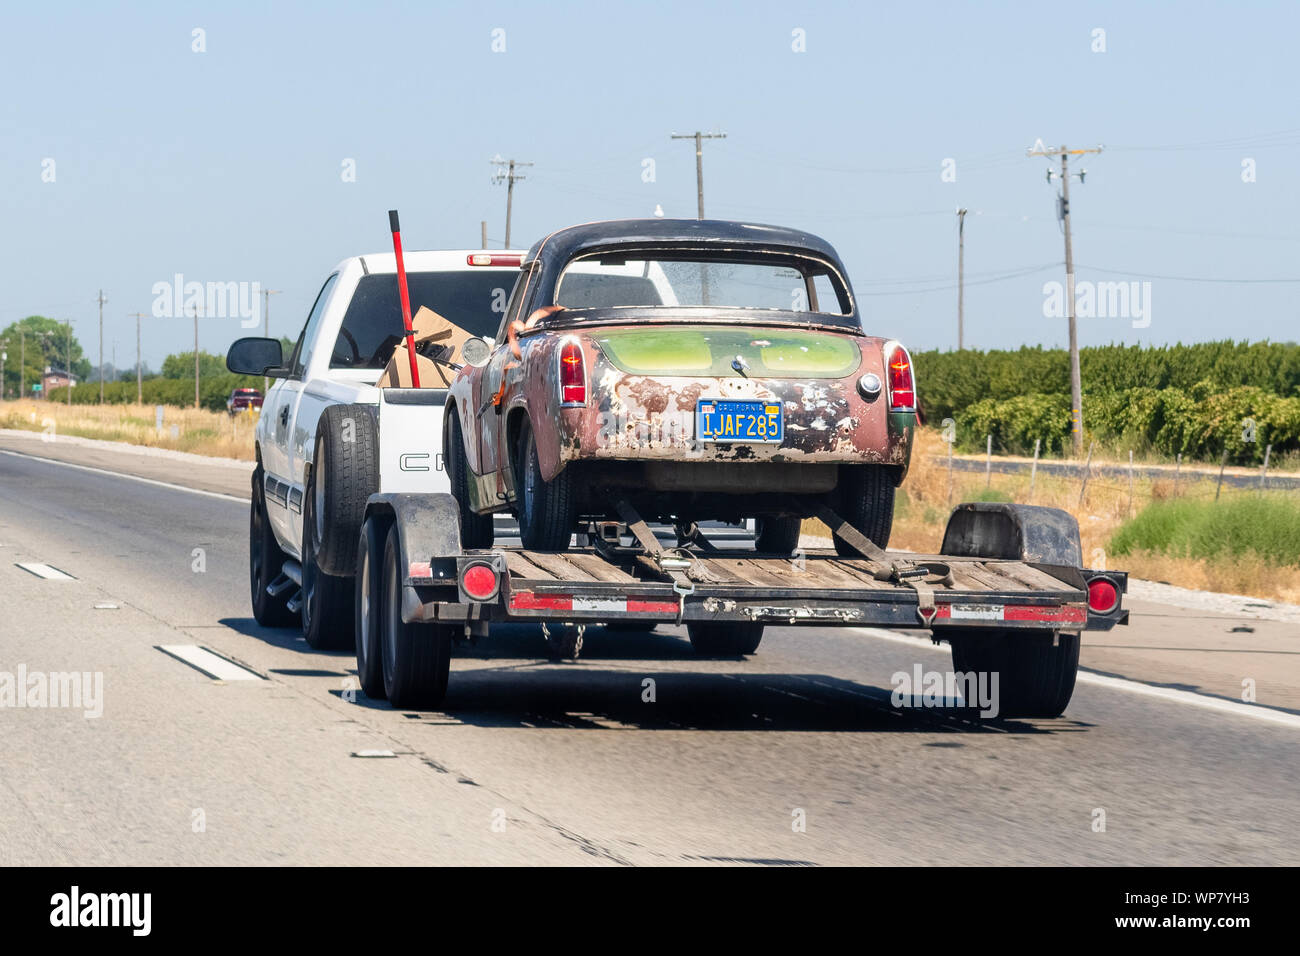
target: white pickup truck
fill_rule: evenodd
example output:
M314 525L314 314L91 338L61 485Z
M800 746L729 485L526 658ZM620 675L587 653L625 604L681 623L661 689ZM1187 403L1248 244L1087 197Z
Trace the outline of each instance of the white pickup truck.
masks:
M273 377L255 433L257 465L253 476L250 521L250 587L255 619L269 627L301 623L307 642L318 649L352 647L356 542L366 498L379 489L373 464L377 441L373 415L356 413L359 407L375 407L379 400L378 381L404 331L394 256L392 252L351 257L340 262L325 279L291 354L285 357L278 339L245 338L233 343L226 359L230 370ZM405 262L412 313L424 305L475 335L495 337L520 268L521 252L462 250L407 252ZM435 471L424 477L425 487L448 491L441 461L441 414L424 416L430 429L420 437L426 457L408 447L395 471ZM421 404L442 404L447 390L424 388Z

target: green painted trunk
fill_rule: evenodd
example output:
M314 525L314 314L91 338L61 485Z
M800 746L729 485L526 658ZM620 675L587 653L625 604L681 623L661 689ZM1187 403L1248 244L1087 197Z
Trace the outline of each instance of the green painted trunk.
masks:
M696 377L733 377L740 374L731 365L738 355L747 364L749 377L772 379L835 379L845 377L858 368L862 357L857 343L849 336L823 332L758 327L661 325L642 328L623 328L590 333L610 363L625 373Z

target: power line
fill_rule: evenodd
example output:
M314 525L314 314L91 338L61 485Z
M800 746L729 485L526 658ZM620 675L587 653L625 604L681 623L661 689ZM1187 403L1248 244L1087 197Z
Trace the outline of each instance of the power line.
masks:
M1162 275L1158 274L1148 274L1134 271L1109 269L1090 266L1079 267L1089 271L1128 276L1135 278L1210 283L1249 284L1277 284L1300 283L1300 278L1236 278Z

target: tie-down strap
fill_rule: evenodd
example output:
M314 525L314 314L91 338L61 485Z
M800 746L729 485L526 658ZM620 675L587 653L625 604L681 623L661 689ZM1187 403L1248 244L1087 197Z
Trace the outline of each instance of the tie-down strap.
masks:
M662 573L672 581L673 590L678 596L677 624L682 623L685 597L694 592L694 584L685 572L693 562L679 549L665 551L638 512L625 500L619 500L616 506L621 519L626 523L630 532Z

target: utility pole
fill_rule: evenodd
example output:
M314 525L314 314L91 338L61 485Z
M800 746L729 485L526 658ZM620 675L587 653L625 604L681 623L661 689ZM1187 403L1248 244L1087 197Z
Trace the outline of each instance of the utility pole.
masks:
M18 397L21 399L25 397L25 330L21 324L19 325L20 337L20 388Z
M100 389L99 401L102 406L104 402L103 359L103 307L107 300L100 289L97 298L99 309L99 374L98 374Z
M263 289L262 291L264 302L263 306L264 326L264 337L269 338L269 296L275 294L280 294L283 290ZM269 388L269 377L264 375L264 382L263 395Z
M529 167L535 165L531 162L518 161L512 158L508 160L503 160L498 156L489 161L497 168L497 172L492 179L493 184L507 183L507 203L505 233L505 248L510 249L511 233L512 203L513 186L515 182L525 180L526 176L515 173L516 167Z
M66 367L65 372L68 384L67 389L67 404L70 409L72 402L72 343L70 319L65 320L67 343Z
M671 134L671 139L693 139L695 143L696 169L697 179L697 219L704 220L704 201L702 163L702 143L703 139L726 138L725 132L707 134L697 131L692 134Z
M486 219L481 222L481 249L485 250L488 248L487 225Z
M960 352L964 347L964 219L967 213L967 209L958 207L957 212L959 231L958 285L957 317L958 321L957 338L957 347Z
M1073 267L1069 204L1069 185L1068 156L1102 152L1102 148L1070 150L1064 145L1056 149L1030 149L1027 155L1050 157L1059 155L1061 160L1060 178L1062 182L1060 217L1063 223L1065 250L1066 286L1065 294L1067 305L1071 385L1072 429L1073 450L1076 457L1082 455L1083 447L1081 382L1077 333L1077 324L1075 300L1075 278ZM1077 173L1082 184L1086 173L1085 169ZM1049 167L1046 180L1050 183L1054 174Z
M200 408L200 379L199 356L198 320L199 310L197 303L193 306L194 328L194 358L195 380L194 406L196 410Z
M136 317L137 335L137 404L142 405L142 371L141 348L141 320L146 314L136 312L127 317Z
M0 401L3 401L5 397L4 382L4 374L5 362L7 359L7 340L0 340Z

